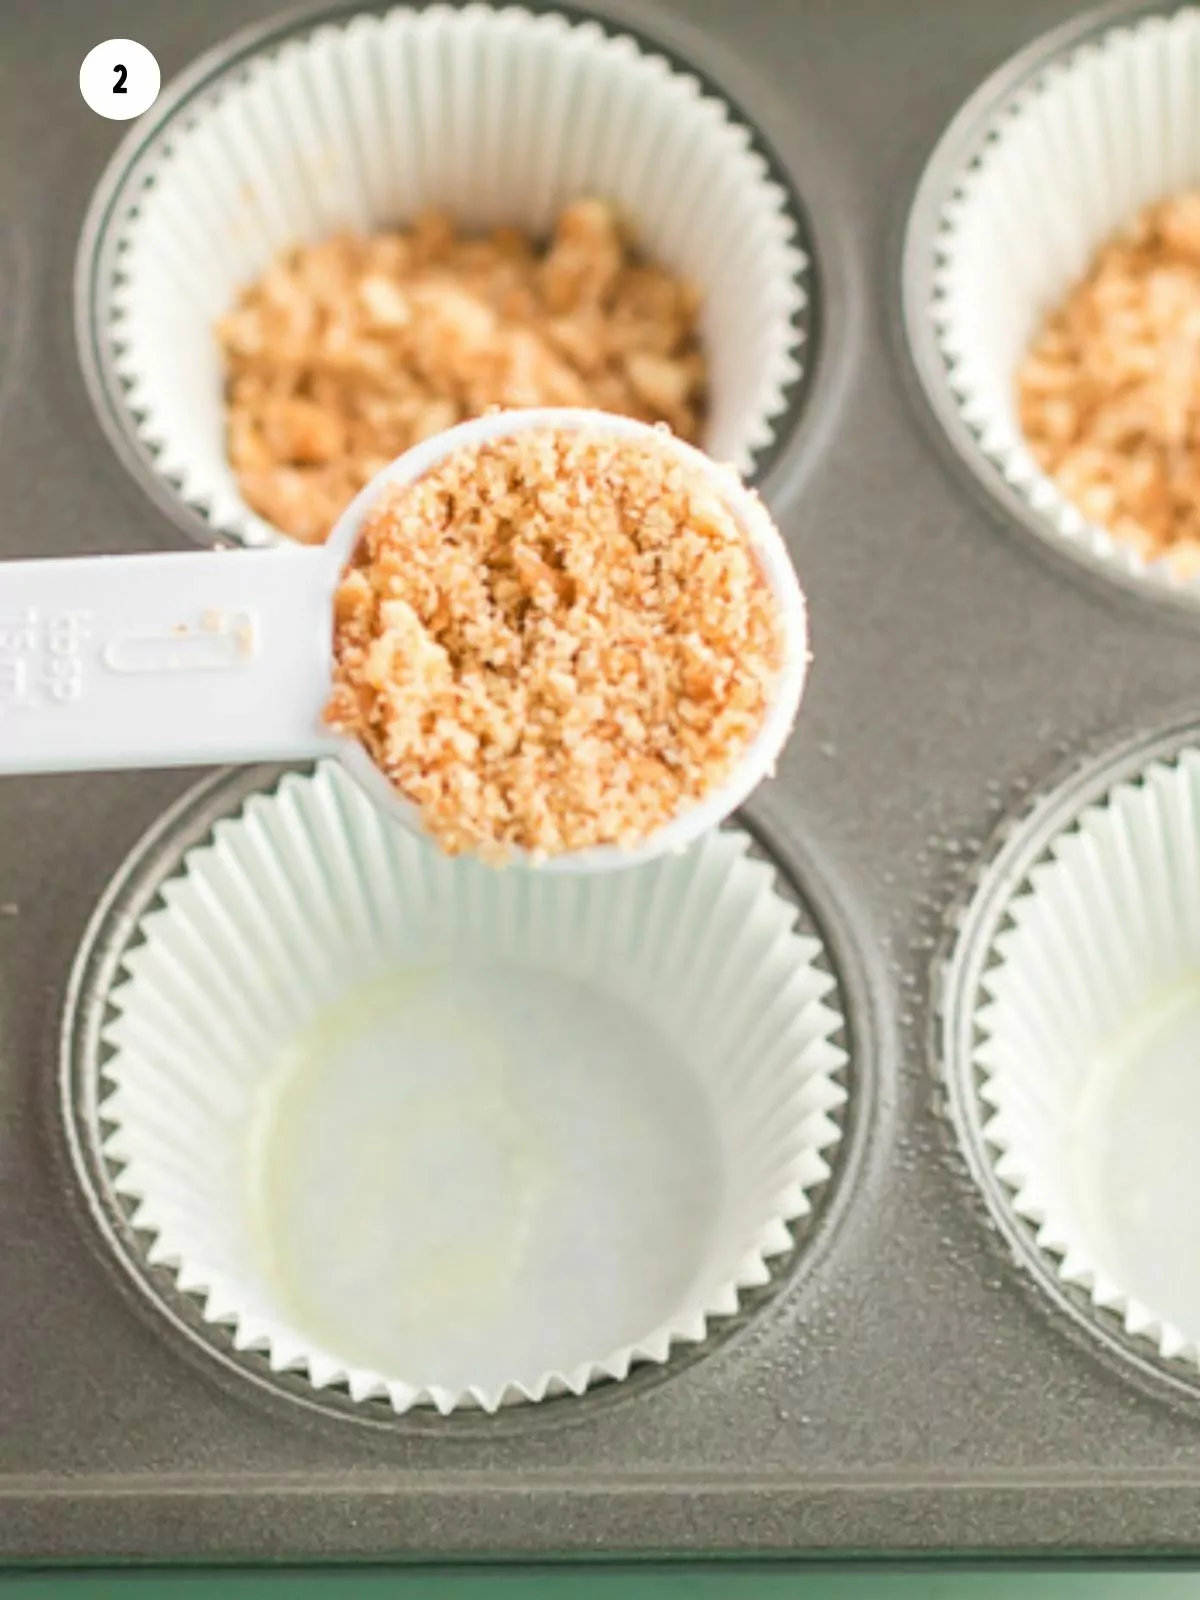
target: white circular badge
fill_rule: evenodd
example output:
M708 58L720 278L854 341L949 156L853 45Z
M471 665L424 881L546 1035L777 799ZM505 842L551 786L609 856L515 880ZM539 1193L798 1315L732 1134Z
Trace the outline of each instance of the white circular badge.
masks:
M80 67L79 82L82 98L95 113L112 120L127 120L141 115L153 105L159 93L161 78L159 66L153 54L144 45L128 39L109 39L90 50Z

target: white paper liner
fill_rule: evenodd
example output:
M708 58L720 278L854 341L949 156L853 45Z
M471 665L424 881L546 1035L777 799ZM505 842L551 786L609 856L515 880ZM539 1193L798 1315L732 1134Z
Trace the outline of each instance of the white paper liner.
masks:
M1200 1362L1200 1170L1195 1141L1200 1115L1200 754L1189 750L1174 761L1152 763L1139 780L1120 784L1060 834L1007 907L1003 930L994 940L975 1023L981 1099L991 1110L983 1134L995 1153L995 1169L1062 1281L1082 1289L1162 1355Z
M239 67L204 104L166 123L148 185L125 220L105 320L128 420L162 478L216 529L247 544L274 543L279 534L242 502L225 456L221 365L214 324L282 249L348 228L366 230L406 222L427 204L445 208L468 231L507 222L544 236L565 203L592 192L617 202L648 256L696 281L706 296L701 331L710 369L711 399L705 446L713 456L749 473L800 374L798 315L805 303L805 261L787 199L744 127L694 79L620 35L515 8L433 6L421 12L404 8L319 29Z
M675 1343L703 1340L710 1317L736 1311L741 1290L768 1281L768 1259L791 1246L788 1223L806 1213L840 1134L841 1018L817 940L794 930L795 913L739 831L711 833L688 853L607 878L569 879L447 861L383 819L334 763L288 778L191 851L129 949L106 1037L105 1155L157 1262L174 1268L180 1288L201 1298L205 1320L230 1325L236 1347L264 1352L271 1366L404 1411L415 1405L496 1407L623 1378L635 1362L663 1362Z
M1099 247L1147 205L1200 184L1200 10L1192 8L1112 30L1050 62L981 129L975 161L958 175L937 229L932 314L951 389L978 447L1031 508L1043 533L1152 588L1200 592L1200 579L1175 570L1168 556L1149 561L1081 513L1036 462L1021 433L1016 402L1016 371L1046 317L1084 274Z

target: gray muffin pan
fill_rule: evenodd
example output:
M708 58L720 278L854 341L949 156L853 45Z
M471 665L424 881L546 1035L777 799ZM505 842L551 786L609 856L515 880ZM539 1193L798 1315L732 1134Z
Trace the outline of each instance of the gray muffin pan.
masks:
M942 955L993 842L1038 794L1082 761L1169 728L1194 709L1200 646L1195 620L1053 559L963 469L924 402L902 330L901 265L905 223L925 162L956 109L1004 59L1076 13L1070 0L810 0L627 0L595 7L700 68L750 116L801 200L817 267L812 369L796 424L767 466L763 487L784 528L811 602L816 659L805 711L777 781L755 797L748 819L796 885L836 964L849 1021L852 1103L837 1177L780 1285L694 1357L595 1394L491 1417L355 1419L248 1378L173 1327L122 1271L76 1180L59 1088L60 1064L72 1061L69 1002L74 962L95 907L127 853L198 780L188 773L4 781L0 796L0 1558L335 1558L679 1552L1200 1552L1200 1414L1192 1385L1129 1359L1053 1301L992 1222L937 1095ZM73 268L85 210L123 129L91 114L77 92L79 62L100 39L130 36L154 50L166 80L274 6L272 0L155 5L148 0L9 0L0 10L0 436L0 556L182 548L185 538L117 458L90 402L73 333ZM195 827L204 796L177 814Z

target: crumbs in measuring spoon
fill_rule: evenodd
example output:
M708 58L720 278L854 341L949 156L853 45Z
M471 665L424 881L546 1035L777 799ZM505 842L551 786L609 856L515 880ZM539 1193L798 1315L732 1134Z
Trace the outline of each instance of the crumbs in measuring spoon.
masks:
M337 592L330 726L358 740L398 790L419 807L425 828L446 852L501 862L518 849L540 859L597 846L632 848L726 781L762 727L785 652L779 609L741 524L720 493L716 469L683 463L666 438L623 439L600 432L536 429L457 451L415 483L387 490L363 522L358 548Z

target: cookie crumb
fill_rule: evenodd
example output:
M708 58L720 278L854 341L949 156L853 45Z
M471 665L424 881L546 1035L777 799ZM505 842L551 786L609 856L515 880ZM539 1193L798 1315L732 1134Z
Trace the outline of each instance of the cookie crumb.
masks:
M352 498L383 466L422 440L492 408L586 407L668 424L682 439L696 440L705 416L707 373L698 331L701 297L693 285L641 258L610 204L588 197L564 209L544 250L517 229L499 228L486 238L460 237L444 213L426 212L409 231L362 236L348 233L288 252L248 289L217 328L225 369L227 451L240 493L254 511L294 540L321 543Z
M415 483L386 490L364 522L359 544L335 597L334 688L326 716L333 729L356 738L399 791L419 807L426 830L449 855L468 853L498 864L520 849L536 860L597 846L634 847L725 781L763 724L782 665L784 644L777 604L741 525L720 494L717 472L687 465L655 439L631 440L598 432L537 429L456 451Z
M1142 210L1130 228L1100 249L1088 273L1048 319L1019 370L1017 386L1020 424L1036 460L1080 512L1149 562L1165 557L1181 578L1200 573L1200 191L1179 195Z

